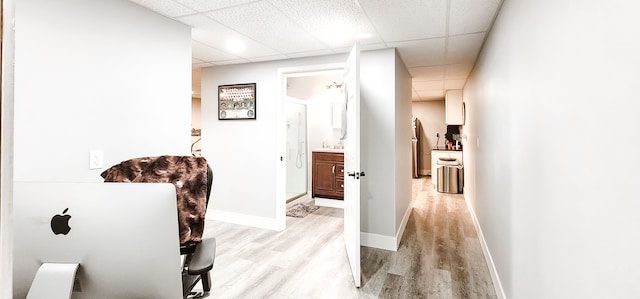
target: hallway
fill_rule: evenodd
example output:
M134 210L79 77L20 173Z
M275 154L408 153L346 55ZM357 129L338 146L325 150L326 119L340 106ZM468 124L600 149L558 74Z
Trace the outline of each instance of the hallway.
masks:
M434 191L429 177L413 180L413 209L399 248L397 252L365 247L361 248L363 285L360 289L354 288L344 248L342 237L343 222L341 209L323 207L303 219L287 217L287 230L279 232L208 220L205 234L215 236L218 241L218 250L212 277L213 285L211 297L220 298L496 298L490 275L473 224L462 195L441 194Z

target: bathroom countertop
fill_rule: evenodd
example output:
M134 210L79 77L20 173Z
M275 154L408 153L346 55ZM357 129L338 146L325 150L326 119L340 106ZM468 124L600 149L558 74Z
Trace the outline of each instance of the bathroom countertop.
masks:
M315 149L311 151L314 152L322 152L339 153L344 153L344 149L340 149L324 148L318 148L320 149Z
M462 149L459 150L449 149L442 147L438 147L440 148L434 148L431 150L446 151L462 151Z

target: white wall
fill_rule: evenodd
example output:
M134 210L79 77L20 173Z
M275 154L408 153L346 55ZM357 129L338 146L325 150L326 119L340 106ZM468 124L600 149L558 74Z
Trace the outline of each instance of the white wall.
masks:
M13 219L12 215L13 199L13 172L14 98L14 55L15 35L11 25L14 19L14 0L3 0L0 10L2 11L2 33L1 62L1 76L2 82L0 100L1 104L0 109L0 179L0 265L12 265L13 253ZM12 267L0 266L0 298L12 298L12 282L13 278Z
M412 114L419 119L421 124L418 138L419 158L419 171L421 175L425 175L431 173L431 150L437 143L436 133L440 133L440 140L438 144L441 147L445 141L444 133L445 135L447 126L445 122L445 100L436 100L434 101L421 101L413 102L412 107Z
M100 170L88 171L88 152L92 149L103 149L105 156L105 166L139 155L178 154L188 153L190 112L189 95L189 75L191 67L190 29L139 7L127 1L68 1L22 0L15 4L15 66L12 62L13 35L9 26L4 25L3 47L2 148L2 272L0 278L1 298L12 298L11 266L12 250L10 217L12 171L16 180L49 181L101 181ZM9 25L13 19L12 1L5 0L4 22ZM4 122L12 119L14 126L6 126ZM12 117L7 117L12 109L16 107ZM7 96L15 90L15 97ZM14 134L15 142L9 142ZM15 80L11 76L15 70Z
M361 56L361 166L366 175L362 180L361 200L362 210L368 212L361 215L361 230L374 240L397 242L394 238L398 235L399 225L411 199L411 138L410 77L402 61L397 55L394 48L375 51L363 52ZM367 240L363 243L371 245L372 240ZM392 216L388 216L392 210Z
M395 139L395 206L396 216L394 229L397 234L399 233L397 244L399 244L402 234L410 213L410 205L412 198L412 129L412 82L411 77L404 63L397 52L395 50Z
M473 206L507 298L640 298L640 270L639 197L635 187L640 180L640 157L633 151L638 138L640 99L638 95L640 38L639 4L631 1L617 0L605 2L568 0L546 1L528 0L514 1L506 0L464 91L468 116L464 130L467 140L464 145L466 182L465 197Z
M101 181L101 170L88 170L89 150L104 150L104 168L130 158L166 154L189 154L191 113L191 47L189 27L156 14L128 1L68 0L61 1L26 0L16 3L15 112L15 181Z

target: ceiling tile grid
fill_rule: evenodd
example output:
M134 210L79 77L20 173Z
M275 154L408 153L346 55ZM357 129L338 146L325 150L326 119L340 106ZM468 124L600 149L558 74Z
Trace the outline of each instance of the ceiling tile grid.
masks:
M399 54L413 78L413 100L443 100L446 89L462 89L503 0L325 0L321 1L293 0L129 0L142 6L192 27L192 51L194 68L335 54L348 52L354 42L358 42L363 50L397 48Z
M197 41L192 41L192 53L194 57L202 61L209 62L214 62L226 60L237 59L238 57L219 50Z
M448 37L446 59L446 64L473 64L475 61L484 40L485 33L476 33L472 34L453 36Z
M180 4L172 0L129 0L133 2L157 12L161 14L172 18L185 15L196 13L196 11L190 8Z
M207 12L211 11L244 4L252 2L255 2L255 0L195 0L175 0L175 1L193 9L199 12Z
M351 47L357 35L362 34L366 36L361 42L368 43L380 43L382 41L362 10L357 6L355 1L333 0L318 1L298 0L270 0L271 3L308 33L316 38L329 47Z
M406 65L410 65L415 67L424 66L441 65L445 63L445 52L446 38L432 38L434 39L429 39L408 41L388 43L388 46L397 48L400 55Z
M500 4L501 0L484 0L480 1L464 0L451 0L451 4L449 20L449 35L456 35L488 31Z
M388 42L413 40L438 37L442 37L446 34L447 0L405 0L399 1L377 0L359 0L360 4L383 39Z
M300 26L294 22L267 1L260 1L238 6L232 7L211 12L206 14L214 20L243 34L269 47L277 50L283 53L310 51L325 47L324 45L300 28Z

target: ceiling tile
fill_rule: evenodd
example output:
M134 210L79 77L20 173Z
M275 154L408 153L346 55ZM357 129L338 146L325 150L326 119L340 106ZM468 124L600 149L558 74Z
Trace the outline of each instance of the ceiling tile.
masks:
M248 63L251 61L244 59L232 59L234 60L220 61L215 61L216 65L224 65L239 64Z
M257 57L281 54L276 51L265 46L216 22L205 16L201 15L185 16L177 19L182 22L194 27L192 30L192 39L217 49L233 55L245 57ZM234 53L228 48L228 42L240 42L245 48L242 52Z
M226 26L273 49L277 50L283 53L310 51L326 48L323 44L313 38L300 28L300 24L293 22L270 3L263 1L259 1L248 4L223 9L208 13L206 15Z
M454 65L446 65L445 67L444 74L444 78L447 79L466 79L468 76L473 66L474 65L468 64L456 64Z
M445 80L444 83L444 88L445 90L452 89L462 89L464 86L466 82L466 79L454 79L450 80Z
M188 25L192 27L197 27L206 28L211 27L212 30L216 29L215 24L221 26L220 24L214 21L206 16L202 14L195 14L191 15L178 17L176 19L183 23Z
M383 43L367 44L358 43L359 48L361 52L366 51L371 51L390 48ZM339 54L348 53L352 50L353 46L353 44L350 45L346 47L336 48L331 49L332 53Z
M209 0L174 0L199 12L206 12L210 11L239 5L256 1L254 0L213 0L215 1Z
M418 99L420 100L414 100L417 101L423 102L426 101L438 101L438 100L442 101L446 99L443 97L437 96L435 97L425 97Z
M449 20L449 35L455 35L488 31L493 19L496 14L500 4L501 0L484 0L480 1L476 0L451 0L451 4Z
M356 41L359 34L366 34L370 36L362 41L364 42L371 43L380 43L382 41L364 13L357 5L355 1L333 0L314 1L292 0L279 0L270 2L294 22L298 24L307 32L331 48L338 47L350 46Z
M269 56L265 56L253 57L247 58L249 61L254 62L270 61L277 60L281 60L288 59L289 57L285 55L273 55Z
M215 66L217 64L205 62L201 62L199 63L193 63L192 66L193 67L199 68Z
M436 38L434 39L418 40L412 41L388 43L389 47L396 47L402 59L407 67L414 67L438 65L444 64L445 50L445 38Z
M357 39L363 51L395 47L412 76L414 99L425 100L443 100L445 89L459 89L463 87L502 0L324 0L320 1L298 0L130 0L150 9L191 26L192 30L192 66L199 67L328 55L346 55ZM231 39L246 45L244 51L236 53L226 47ZM355 38L354 33L371 33L369 38Z
M442 80L444 75L444 66L429 66L427 67L416 67L408 68L410 73L413 78L421 78L421 81Z
M444 97L444 92L441 88L440 90L425 90L419 91L417 90L416 92L421 98L426 97Z
M192 45L192 54L193 58L199 59L199 60L207 62L222 61L226 60L237 59L238 57L224 52L193 40Z
M384 41L388 42L421 39L439 37L445 36L446 32L447 0L405 0L399 1L377 0L359 0L361 6L364 10Z
M292 58L297 58L315 56L321 56L335 54L332 50L326 50L310 51L306 52L292 53L287 53L286 55Z
M191 9L177 3L171 0L130 0L130 1L138 4L148 8L161 14L170 17L174 17L197 13Z
M431 81L413 81L412 84L414 90L419 91L432 90L436 90L438 89L442 90L444 85L444 81L442 80L435 80Z
M362 51L367 51L383 49L389 48L383 43L375 43L373 44L359 43L359 47L361 50ZM353 45L349 46L346 51L340 52L341 53L346 52L350 52L350 49L351 51Z
M447 43L446 64L473 64L479 52L484 40L485 33L474 33L476 34L471 34L456 36L449 36Z

